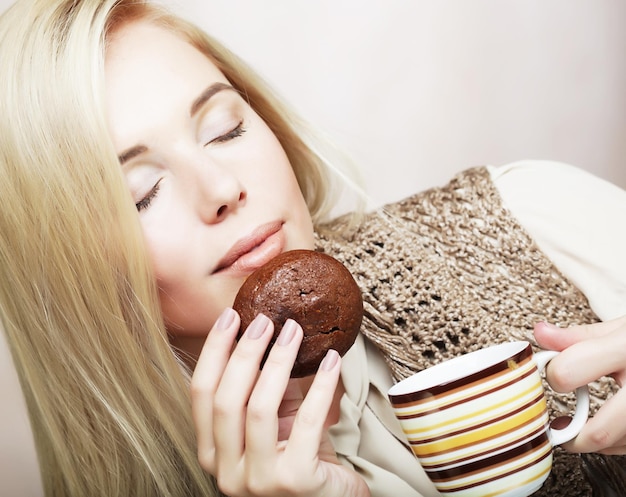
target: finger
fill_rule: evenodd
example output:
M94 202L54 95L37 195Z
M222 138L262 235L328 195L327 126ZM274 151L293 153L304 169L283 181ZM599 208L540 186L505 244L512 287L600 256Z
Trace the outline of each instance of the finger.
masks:
M547 365L546 372L546 377L552 388L558 392L567 392L605 376L613 375L622 371L626 362L626 333L620 332L614 332L605 335L601 335L591 339L575 343L564 350Z
M328 416L340 375L341 359L338 353L331 348L322 362L296 416L290 437L285 451L288 457L305 464L309 464L317 458L326 420Z
M563 447L572 452L586 452L584 453L595 452L607 455L613 455L626 454L626 437L623 437L622 439L616 442L613 446L595 451L591 451L588 447L583 447L582 441L578 445L573 441L563 444ZM561 430L566 428L571 423L572 419L570 416L562 416L554 419L550 424L550 428Z
M560 351L576 343L609 334L622 327L626 326L626 316L613 320L591 324L581 325L564 328L545 322L536 323L534 327L534 335L539 345L544 349Z
M304 399L303 390L299 379L291 379L288 383L285 394L279 407L278 414L279 421L278 426L278 434L277 438L279 442L286 441L289 437L296 414Z
M275 453L278 440L279 421L278 413L289 383L290 375L303 335L302 329L294 320L288 320L282 329L264 364L248 403L246 421L245 437L246 457L247 467L261 477L269 471L275 464L271 454Z
M598 451L598 453L606 455L626 455L626 440L623 440L621 445L605 449Z
M193 373L190 388L190 393L192 401L192 412L198 443L198 455L201 465L206 471L213 472L214 466L213 457L214 453L213 428L213 399L229 357L240 323L239 315L232 309L226 308L216 322L208 335Z
M254 385L257 379L261 362L273 333L273 324L271 320L260 313L248 327L235 348L226 366L215 395L213 415L214 416L213 433L219 474L225 474L231 472L241 459L244 451L246 407Z
M573 452L596 452L608 450L621 447L625 444L626 436L626 425L623 420L623 414L626 409L626 395L622 390L612 397L608 399L594 417L590 418L576 438L569 442L564 444L564 448Z

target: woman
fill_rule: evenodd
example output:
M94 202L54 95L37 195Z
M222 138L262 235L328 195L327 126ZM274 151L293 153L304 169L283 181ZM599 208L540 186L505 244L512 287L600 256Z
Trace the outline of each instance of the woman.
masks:
M354 231L344 219L323 227L330 200L330 166L309 134L241 62L197 29L142 1L19 2L3 16L0 30L2 109L1 302L2 320L29 410L45 492L50 495L218 495L217 485L226 495L380 495L432 495L433 489L397 435L383 389L396 378L456 351L470 346L523 333L532 318L597 319L580 293L564 278L504 211L498 210L496 233L512 227L520 234L505 246L531 250L536 266L571 294L548 290L521 321L507 322L499 336L480 335L481 326L463 331L466 321L497 322L489 309L470 308L476 300L465 297L464 315L448 316L461 332L434 326L429 337L401 336L396 331L424 324L406 309L390 314L379 301L394 277L370 276L381 268L356 263L384 248L371 235L386 230L385 241L411 230L423 245L413 253L428 256L428 268L448 240L461 251L462 237L437 240L430 220L446 219L444 207L466 199L450 199L450 192L464 192L490 216L498 202L492 182L506 170L470 171L451 187L372 214ZM367 311L363 337L342 362L331 350L314 380L289 381L288 374L303 333L297 323L287 325L260 376L257 367L268 341L272 324L260 315L232 352L239 319L228 307L246 274L284 250L316 247L344 259L364 288ZM572 378L561 373L591 349L572 345L549 370L560 387L614 373L621 383L626 361L615 345L624 340L624 323L616 321L606 339L598 339L614 362ZM621 391L598 413L600 431L592 427L571 448L623 453L625 429L607 423L624 401ZM539 324L537 334L542 343L560 349L583 337ZM433 292L425 286L431 308L458 295ZM598 197L620 198L624 193L604 184ZM488 188L494 205L483 206L474 194ZM555 166L557 177L573 178L567 167ZM398 221L407 213L415 214L415 225ZM415 344L419 354L396 359ZM396 269L399 259L396 248L388 269ZM486 279L463 288L487 288ZM525 292L543 291L529 280ZM511 306L529 309L519 298ZM381 456L379 442L392 451ZM463 224L449 224L463 235ZM602 302L604 293L590 296Z

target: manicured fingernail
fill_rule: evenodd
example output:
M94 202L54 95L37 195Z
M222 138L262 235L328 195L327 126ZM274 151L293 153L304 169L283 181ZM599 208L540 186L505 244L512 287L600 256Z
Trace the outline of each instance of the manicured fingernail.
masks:
M275 343L280 346L286 346L291 342L295 335L296 330L298 326L296 322L290 319L288 319L285 323Z
M247 329L245 333L246 337L250 339L257 339L261 337L267 328L270 322L269 318L262 314L258 314L252 322Z
M548 329L553 330L557 330L561 328L556 324L550 323L546 321L543 321L539 323Z
M226 308L221 314L215 324L215 329L220 330L225 330L233 323L236 313L232 308Z
M339 354L334 350L330 349L322 361L320 365L320 370L328 371L332 370L337 363L339 358Z

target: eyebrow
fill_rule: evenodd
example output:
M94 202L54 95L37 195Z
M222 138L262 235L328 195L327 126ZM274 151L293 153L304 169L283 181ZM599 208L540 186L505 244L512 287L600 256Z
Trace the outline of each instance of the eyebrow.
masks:
M230 85L220 82L215 82L207 87L193 102L190 107L190 116L193 117L207 101L217 93L224 90L231 90L236 91L235 88ZM149 149L144 145L137 145L126 150L119 155L118 154L118 159L121 165L139 155L147 151Z
M190 108L190 115L192 118L206 102L217 93L224 90L235 90L232 86L221 82L216 82L207 87L200 95L199 97L194 100Z
M147 147L143 145L137 145L126 150L119 155L118 154L118 159L121 165L139 155L147 151Z

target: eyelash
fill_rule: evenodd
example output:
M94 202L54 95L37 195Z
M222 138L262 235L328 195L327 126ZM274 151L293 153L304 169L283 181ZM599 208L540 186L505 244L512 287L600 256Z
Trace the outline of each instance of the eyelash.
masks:
M152 201L156 196L160 188L160 184L161 180L159 180L147 194L145 197L135 204L138 212L148 208Z
M243 121L240 121L236 127L232 130L214 139L207 143L207 145L213 143L223 143L229 141L242 135L246 132L246 128L243 127Z

